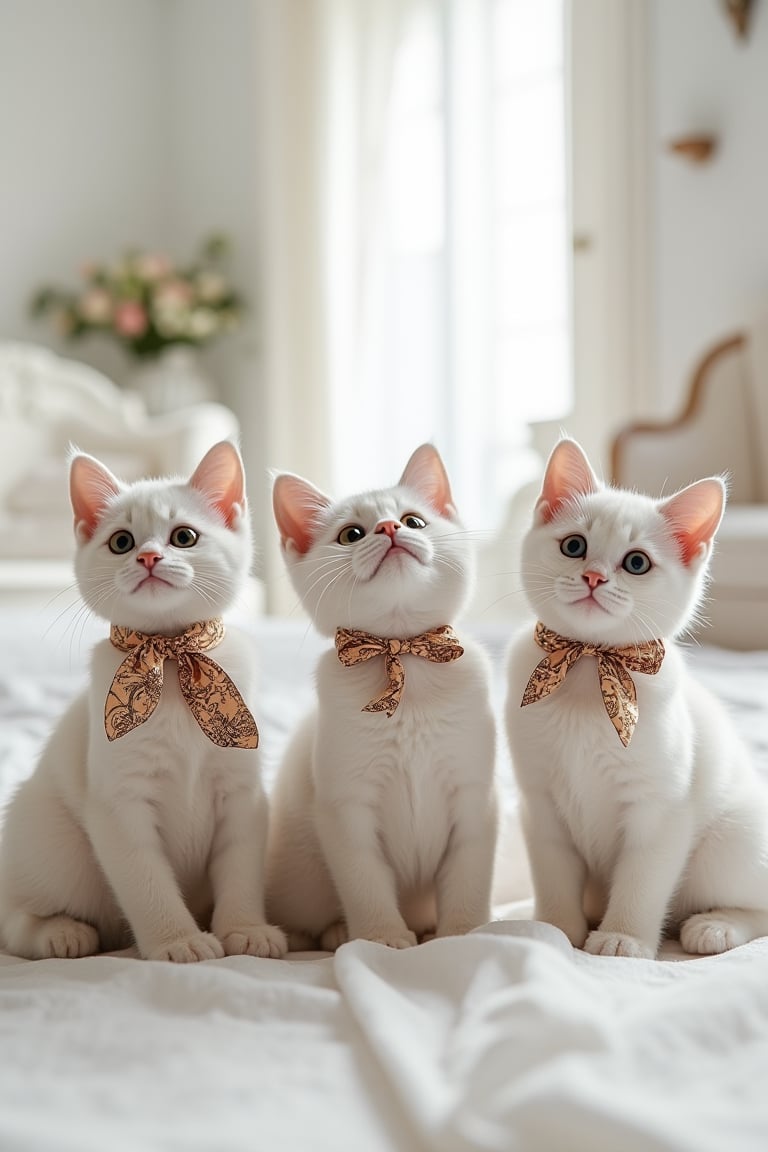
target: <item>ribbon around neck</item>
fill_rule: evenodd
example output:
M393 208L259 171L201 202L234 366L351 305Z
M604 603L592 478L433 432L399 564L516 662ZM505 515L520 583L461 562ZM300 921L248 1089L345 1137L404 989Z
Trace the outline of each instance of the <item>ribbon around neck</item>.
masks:
M413 637L402 639L381 638L361 630L338 628L335 637L337 655L342 664L349 667L379 656L384 656L387 676L389 683L384 692L364 706L362 712L386 712L388 718L392 716L400 703L405 683L405 673L400 656L407 654L421 657L433 662L442 663L453 661L462 656L464 651L451 627L445 625Z
M635 645L612 648L575 640L561 636L538 621L534 635L535 641L548 655L537 665L528 682L520 705L524 707L549 695L561 685L571 668L584 654L596 657L599 682L605 709L624 747L628 746L638 720L638 710L635 685L629 671L652 675L658 674L665 654L663 640L653 640Z
M259 738L256 723L234 683L221 666L204 654L204 650L216 647L226 634L224 624L220 617L194 624L177 636L146 634L116 625L111 626L110 640L115 647L128 654L117 669L105 700L105 731L109 741L117 740L145 722L155 711L162 693L164 664L167 659L177 661L180 690L197 723L206 736L217 746L256 749Z

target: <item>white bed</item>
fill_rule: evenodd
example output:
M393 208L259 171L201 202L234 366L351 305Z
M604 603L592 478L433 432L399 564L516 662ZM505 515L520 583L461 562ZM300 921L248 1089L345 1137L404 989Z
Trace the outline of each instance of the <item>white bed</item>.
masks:
M523 1149L764 1149L768 1140L768 1097L762 1079L768 1056L768 940L757 941L722 957L677 962L597 958L573 950L559 931L526 920L530 906L522 899L503 919L468 937L434 941L403 953L356 941L331 956L319 954L278 962L239 956L188 967L144 962L127 953L70 961L23 961L0 953L0 1150L42 1150L233 1149L243 1147L309 1150ZM94 621L77 623L72 612L25 610L0 603L0 629L5 651L0 678L0 793L3 797L30 769L51 721L84 681L89 646L106 627ZM259 714L266 777L270 779L288 733L312 696L312 667L322 642L299 620L262 619L250 625L263 672ZM731 705L768 776L768 655L692 648L690 658L700 673ZM526 876L516 852L502 855L497 890L500 899L526 896ZM500 624L473 625L494 656L500 706L506 629ZM508 763L501 757L500 768L514 838L513 795Z
M768 938L719 957L680 961L672 944L657 962L597 957L574 951L557 930L530 922L529 880L516 827L512 777L502 740L499 766L506 818L495 889L498 919L467 937L433 941L403 952L356 940L332 955L312 954L276 961L237 957L186 966L141 961L129 952L76 960L26 961L0 953L0 1152L209 1152L245 1148L298 1152L422 1152L613 1149L713 1152L768 1148L768 978ZM30 771L53 720L84 682L90 646L107 626L79 615L69 592L42 606L47 596L18 583L12 555L5 587L0 580L0 804ZM289 732L312 698L312 669L323 642L302 621L259 618L252 613L239 621L251 630L263 673L258 716L268 786ZM692 646L692 665L733 710L768 782L768 652L735 652ZM503 655L511 626L488 610L469 626L490 650L496 671L496 704L501 715ZM29 395L3 376L0 353L0 413L26 416ZM126 425L130 449L171 445L169 428L160 436L140 423ZM31 504L6 501L5 516L38 516ZM195 440L201 423L187 413L185 437ZM206 414L207 430L226 418L221 410ZM26 469L31 456L18 452L15 463ZM508 555L491 572L510 571ZM8 395L25 398L9 409Z

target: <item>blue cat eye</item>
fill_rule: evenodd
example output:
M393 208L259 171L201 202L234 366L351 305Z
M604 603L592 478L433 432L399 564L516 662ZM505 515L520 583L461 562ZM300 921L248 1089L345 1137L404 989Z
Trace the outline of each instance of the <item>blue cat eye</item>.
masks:
M337 542L343 545L350 545L356 543L366 535L365 531L360 525L349 525L342 529L337 538Z
M131 551L135 545L135 540L131 533L125 530L118 530L109 538L108 545L111 552L117 555L122 555Z
M422 529L426 527L426 521L421 517L416 514L408 513L402 516L401 521L403 525L411 529Z
M587 541L582 535L574 534L563 539L560 544L560 550L563 555L570 558L581 558L585 556L587 552Z
M649 557L643 552L639 550L634 550L627 553L622 562L622 568L631 574L640 575L647 573L652 568L652 563Z
M170 542L173 546L181 548L189 548L195 545L199 537L197 532L192 528L185 526L179 526L174 529L170 536Z

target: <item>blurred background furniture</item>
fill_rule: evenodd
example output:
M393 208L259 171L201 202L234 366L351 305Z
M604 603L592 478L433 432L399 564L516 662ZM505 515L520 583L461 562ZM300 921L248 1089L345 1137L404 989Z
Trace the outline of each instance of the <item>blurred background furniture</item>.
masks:
M239 438L238 420L227 407L214 403L194 405L158 416L149 416L140 397L117 387L108 377L86 365L32 344L0 342L0 596L47 601L72 584L73 531L68 489L68 452L71 444L99 458L123 480L169 474L189 475L206 450L218 440Z
M711 625L698 635L702 642L740 649L768 648L768 318L763 317L743 332L722 340L703 357L694 373L684 409L678 417L664 422L633 423L622 430L614 441L612 453L613 482L653 494L669 493L707 475L719 474L728 476L729 503L717 537L712 565L713 580L705 614Z

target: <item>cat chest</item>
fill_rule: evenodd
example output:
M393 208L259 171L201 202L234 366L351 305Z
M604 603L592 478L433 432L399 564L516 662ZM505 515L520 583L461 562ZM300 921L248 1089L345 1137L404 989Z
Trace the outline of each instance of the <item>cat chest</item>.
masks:
M594 661L585 660L570 671L565 681L550 695L521 709L509 719L518 731L513 739L515 766L523 788L545 787L584 857L594 863L611 857L619 839L634 821L643 820L649 809L663 805L667 790L664 777L655 774L656 754L653 745L653 722L647 714L635 729L629 747L624 747L605 707ZM638 703L648 709L651 702L638 690Z

